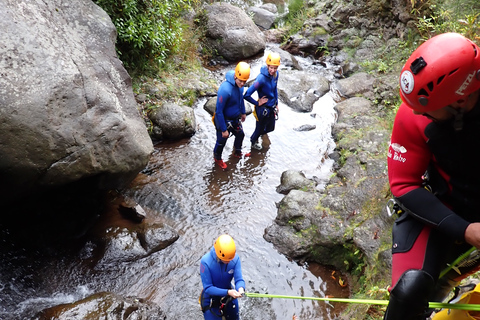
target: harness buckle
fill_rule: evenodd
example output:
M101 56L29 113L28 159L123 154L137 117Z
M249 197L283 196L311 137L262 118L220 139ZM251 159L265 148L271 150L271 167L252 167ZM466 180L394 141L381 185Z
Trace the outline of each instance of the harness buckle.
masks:
M390 198L392 199L389 199L386 205L386 208L388 217L392 217L394 214L398 214L399 216L404 213L404 212L400 206L395 200L396 199Z

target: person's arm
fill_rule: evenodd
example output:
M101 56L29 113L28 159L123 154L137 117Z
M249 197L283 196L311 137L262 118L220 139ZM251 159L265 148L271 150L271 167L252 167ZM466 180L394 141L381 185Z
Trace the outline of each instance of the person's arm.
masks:
M279 73L277 70L276 75L276 84L274 88L273 89L273 93L274 97L275 105L277 109L277 113L278 111L278 91L277 86L279 77Z
M240 290L245 290L245 282L243 278L241 266L241 262L239 258L238 259L235 264L234 273L235 289L240 292Z
M395 119L388 155L388 171L390 186L392 193L406 211L414 217L456 239L463 240L465 236L465 232L469 223L455 213L446 206L434 195L422 186L422 177L432 159L432 155L427 145L423 130L430 120L420 115L414 115L408 107L402 104Z
M200 273L203 286L204 290L208 295L213 296L222 297L227 295L229 290L216 287L213 284L212 275L209 266L202 260L200 267Z
M256 106L259 106L259 102L256 100L252 98L253 93L257 91L261 85L260 81L258 76L257 78L252 85L248 88L243 97L246 100L250 103Z
M217 99L215 113L215 120L218 127L222 133L227 132L227 135L228 134L224 113L224 111L229 100L230 96L228 89L227 83L223 83L220 87L217 94Z
M244 96L243 94L244 88L240 88L240 96L243 98L241 98L239 103L240 103L241 120L242 122L245 121L246 116L246 112Z

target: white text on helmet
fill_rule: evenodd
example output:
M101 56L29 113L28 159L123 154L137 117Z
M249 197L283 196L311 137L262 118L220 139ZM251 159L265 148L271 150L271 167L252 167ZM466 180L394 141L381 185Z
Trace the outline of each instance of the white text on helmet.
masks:
M463 97L464 93L463 91L469 86L475 75L475 70L472 74L468 75L466 79L459 89L455 92L457 93L455 94L462 95Z

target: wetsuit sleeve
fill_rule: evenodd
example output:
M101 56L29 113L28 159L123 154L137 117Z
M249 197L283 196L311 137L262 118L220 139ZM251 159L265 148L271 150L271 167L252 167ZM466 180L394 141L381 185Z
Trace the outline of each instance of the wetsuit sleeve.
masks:
M208 265L202 260L200 267L200 273L203 286L205 293L209 295L209 296L213 296L222 297L227 295L228 293L228 289L224 289L216 287L213 284L211 271Z
M424 133L424 128L432 121L421 115L414 115L406 105L402 105L397 113L393 127L391 141L388 153L388 172L391 191L407 212L423 222L436 228L453 238L463 240L465 230L469 223L457 215L445 205L436 197L422 186L422 177L433 158L427 144L427 140Z
M241 288L247 289L245 287L245 282L243 278L242 272L240 259L239 258L235 265L234 274L235 288L237 291Z
M217 98L215 114L215 119L217 127L223 132L227 130L227 128L224 113L225 108L228 101L230 97L228 90L226 90L227 85L221 85L218 91Z
M278 91L277 86L279 78L279 73L277 70L276 79L276 84L274 88L273 87L273 92L275 100L275 104L273 105L278 105Z
M261 75L259 75L254 82L252 86L250 86L244 95L244 99L256 106L260 105L259 104L258 101L252 98L252 94L256 91L262 86L261 79L262 79Z
M245 101L242 97L240 100L240 111L242 115L245 114L246 114L245 103ZM245 89L241 88L242 89L241 94L241 98L243 95L243 90Z

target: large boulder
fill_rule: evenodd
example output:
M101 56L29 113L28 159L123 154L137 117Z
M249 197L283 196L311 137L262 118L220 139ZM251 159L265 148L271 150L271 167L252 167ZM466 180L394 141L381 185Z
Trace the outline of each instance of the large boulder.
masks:
M217 3L205 6L208 18L207 27L206 40L210 48L225 59L229 61L238 61L255 55L265 49L265 40L260 30L246 13L239 8L227 3Z
M273 27L276 19L278 15L275 13L268 10L264 8L258 7L250 7L247 12L251 15L253 16L253 20L256 25L263 30L267 30Z
M66 1L30 1L0 0L0 74L0 194L8 196L44 188L66 185L73 182L88 179L95 188L106 189L124 186L146 165L153 148L144 122L139 114L131 86L131 79L115 52L116 30L108 15L90 0Z
M173 103L165 102L160 106L149 114L149 119L151 120L153 127L151 135L153 139L158 140L170 139L175 140L194 135L196 131L196 121L193 108Z
M78 301L67 303L52 307L47 308L41 311L35 318L43 320L50 319L66 320L79 319L87 320L106 319L147 320L164 320L168 318L163 311L156 305L144 299L136 297L124 297L111 292L98 292Z
M299 112L311 112L315 102L330 90L330 83L326 78L313 72L308 71L286 70L282 70L279 76L278 89L279 98L286 104L293 109Z

